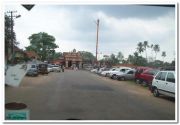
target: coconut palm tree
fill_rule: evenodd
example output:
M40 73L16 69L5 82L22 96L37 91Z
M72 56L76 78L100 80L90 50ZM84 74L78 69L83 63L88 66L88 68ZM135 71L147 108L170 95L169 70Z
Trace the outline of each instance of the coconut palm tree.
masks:
M149 47L148 42L149 41L144 41L144 44L143 42L144 49L146 53L146 61L147 59L147 48Z
M153 49L155 53L155 61L156 59L157 54L160 50L160 48L158 44L155 44L153 48Z
M167 52L163 51L161 56L163 57L163 64L164 62L164 58L166 57L166 53Z
M137 50L140 55L143 51L144 53L144 47L142 42L140 42L137 44L137 47L138 45Z

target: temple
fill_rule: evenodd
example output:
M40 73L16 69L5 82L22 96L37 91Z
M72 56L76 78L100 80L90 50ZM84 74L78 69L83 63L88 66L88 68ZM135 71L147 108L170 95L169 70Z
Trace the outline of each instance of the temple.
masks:
M82 58L79 52L76 52L75 48L72 52L63 52L63 57L60 59L54 60L53 63L58 64L64 65L66 68L74 68L72 67L82 68Z

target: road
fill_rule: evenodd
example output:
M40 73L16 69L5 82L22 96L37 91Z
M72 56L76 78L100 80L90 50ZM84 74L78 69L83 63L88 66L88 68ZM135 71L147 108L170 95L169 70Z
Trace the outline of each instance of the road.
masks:
M171 98L165 97L161 97L157 98L152 96L152 95L148 89L129 81L118 81L103 77L97 75L86 71L79 71L67 70L63 73L57 73L53 72L48 75L40 75L37 77L24 77L24 78L19 87L5 87L5 102L21 102L26 103L30 112L30 120L63 120L70 119L93 120L175 120L175 101Z

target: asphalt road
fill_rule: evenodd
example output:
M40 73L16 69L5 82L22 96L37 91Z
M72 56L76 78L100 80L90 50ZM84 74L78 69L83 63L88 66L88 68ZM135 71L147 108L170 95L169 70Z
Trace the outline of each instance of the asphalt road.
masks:
M30 120L63 120L70 119L93 120L175 120L175 103L174 99L167 97L162 96L158 98L152 96L152 95L148 89L129 81L118 81L103 77L97 75L86 71L79 71L67 70L63 73L57 73L53 72L48 75L40 75L37 77L24 77L23 81L22 81L20 86L16 88L10 87L5 87L5 102L21 102L26 103L30 112Z

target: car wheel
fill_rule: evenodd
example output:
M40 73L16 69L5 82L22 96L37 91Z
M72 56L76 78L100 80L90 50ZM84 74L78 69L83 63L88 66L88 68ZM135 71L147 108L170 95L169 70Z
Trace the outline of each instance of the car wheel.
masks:
M145 81L144 82L143 80L142 85L146 87L148 86L148 83Z
M116 75L114 75L116 74L112 75L112 79L116 79Z
M140 80L138 78L137 80L136 78L135 83L140 84Z
M153 93L154 96L157 97L159 96L159 92L157 88L154 88Z
M121 77L121 80L124 81L125 81L125 77Z

